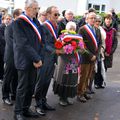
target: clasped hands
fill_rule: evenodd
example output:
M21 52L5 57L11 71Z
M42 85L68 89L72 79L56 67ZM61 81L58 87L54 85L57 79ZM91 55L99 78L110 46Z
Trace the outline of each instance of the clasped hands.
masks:
M33 64L36 69L37 68L41 67L42 65L42 61L40 59L40 61L36 63L34 61Z

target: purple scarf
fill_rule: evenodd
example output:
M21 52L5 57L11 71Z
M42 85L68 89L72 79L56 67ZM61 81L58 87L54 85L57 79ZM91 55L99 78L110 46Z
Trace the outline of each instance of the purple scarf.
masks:
M108 32L105 28L106 34L106 38L105 42L106 46L106 50L107 54L110 54L112 49L112 43L113 33L113 29L111 28Z

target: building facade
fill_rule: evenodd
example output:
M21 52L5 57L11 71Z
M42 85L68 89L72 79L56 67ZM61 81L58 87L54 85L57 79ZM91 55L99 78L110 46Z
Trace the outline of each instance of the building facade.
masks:
M38 0L40 5L40 6L44 6L47 7L53 5L57 6L60 10L60 12L61 12L66 9L71 9L74 13L76 15L82 15L88 8L92 7L96 9L97 11L97 12L101 13L103 12L107 12L112 8L114 8L117 14L118 13L120 12L120 8L119 5L120 1L116 0L115 1L113 0ZM25 0L0 0L0 7L5 7L5 8L9 10L7 11L11 11L16 8L20 8L24 9L24 4Z
M6 10L9 14L12 13L12 12L14 8L14 0L0 0L0 10Z

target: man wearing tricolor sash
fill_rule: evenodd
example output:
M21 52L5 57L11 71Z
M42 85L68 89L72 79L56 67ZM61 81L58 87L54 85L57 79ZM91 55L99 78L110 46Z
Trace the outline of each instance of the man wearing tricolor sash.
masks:
M54 45L58 37L57 32L57 20L59 16L59 11L57 7L54 6L48 7L46 11L48 19L47 22L46 20L43 26L44 28L44 37L45 41L44 46L45 51L44 56L44 63L39 72L38 73L38 81L36 85L35 95L36 105L36 111L41 115L45 115L45 110L55 110L55 109L47 104L47 100L46 97L51 80L52 76L53 78L54 68L55 67L54 65L56 61L57 54L61 53L60 52L60 50L56 50Z
M34 92L35 83L36 77L37 69L42 66L42 57L41 53L42 49L42 30L38 20L36 19L36 15L38 11L38 2L35 0L26 0L25 5L25 13L21 15L20 16L14 23L13 26L13 36L14 52L14 56L15 66L18 72L18 85L16 94L15 113L15 120L25 120L25 117L38 117L38 114L31 111L29 108L31 104L32 98L32 96Z
M98 51L101 43L100 39L100 35L99 31L98 31L93 27L95 22L96 16L97 15L93 12L92 12L88 14L86 18L87 22L88 23L79 29L79 34L81 34L83 38L83 40L85 44L86 50L87 50L86 54L82 54L81 57L82 55L81 68L81 73L79 82L78 87L78 100L81 102L86 102L88 98L89 100L91 97L86 94L86 91L92 75L94 67L94 63L95 63Z

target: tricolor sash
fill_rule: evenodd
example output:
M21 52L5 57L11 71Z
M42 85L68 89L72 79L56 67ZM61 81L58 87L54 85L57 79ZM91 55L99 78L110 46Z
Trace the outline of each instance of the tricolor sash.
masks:
M80 64L80 57L78 52L76 52L75 55L76 59L78 64Z
M57 32L54 28L52 24L49 20L45 21L44 23L48 28L53 36L54 36L55 40L57 40Z
M84 25L84 27L87 32L91 38L96 48L96 52L98 49L97 39L96 36L94 32L90 27L89 25Z
M24 14L23 14L18 17L24 20L31 25L38 37L40 42L41 42L41 35L38 29L38 28L34 22Z
M64 36L62 40L67 39L75 39L79 40L83 39L82 36L78 35L71 34L68 34L64 35Z

